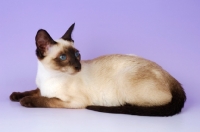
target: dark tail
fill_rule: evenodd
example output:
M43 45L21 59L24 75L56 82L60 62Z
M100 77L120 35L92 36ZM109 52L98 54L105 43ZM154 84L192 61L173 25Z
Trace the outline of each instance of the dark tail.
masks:
M167 104L160 106L149 106L151 107L140 106L128 104L121 106L113 106L109 107L105 106L87 106L86 109L102 112L120 114L128 114L132 115L149 116L171 116L180 113L182 108L184 107L184 104L186 100L186 96L184 91L180 84L179 83L170 84L172 85L171 94L172 92L172 101Z

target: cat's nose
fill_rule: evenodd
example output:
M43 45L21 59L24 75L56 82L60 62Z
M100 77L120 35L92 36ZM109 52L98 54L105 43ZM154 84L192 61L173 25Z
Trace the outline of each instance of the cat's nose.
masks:
M75 70L80 71L81 69L81 65L79 64L77 64L74 66Z

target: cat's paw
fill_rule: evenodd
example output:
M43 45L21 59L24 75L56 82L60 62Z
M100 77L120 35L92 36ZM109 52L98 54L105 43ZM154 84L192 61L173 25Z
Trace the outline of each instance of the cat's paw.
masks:
M10 96L10 100L13 101L20 101L23 97L23 95L19 92L13 92Z
M20 100L20 104L25 107L36 107L34 103L34 101L33 97L29 96L30 97L25 97Z

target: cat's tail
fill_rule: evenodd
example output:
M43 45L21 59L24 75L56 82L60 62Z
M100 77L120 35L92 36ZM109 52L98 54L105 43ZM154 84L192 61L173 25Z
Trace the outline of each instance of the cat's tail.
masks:
M105 106L87 106L86 109L102 112L120 114L128 114L132 115L149 116L171 116L179 113L184 106L185 100L186 102L186 97L185 93L183 89L179 83L172 83L171 86L172 101L167 104L159 106L140 106L128 104L126 104L122 106L109 106L111 107Z

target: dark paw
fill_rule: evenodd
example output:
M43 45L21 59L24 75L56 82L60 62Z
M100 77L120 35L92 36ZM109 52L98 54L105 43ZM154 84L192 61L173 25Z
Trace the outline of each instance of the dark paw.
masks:
M10 100L13 101L21 101L19 100L23 98L23 95L19 92L13 92L10 96Z
M33 97L25 97L21 99L20 102L21 105L27 107L37 107L34 105L34 101Z

